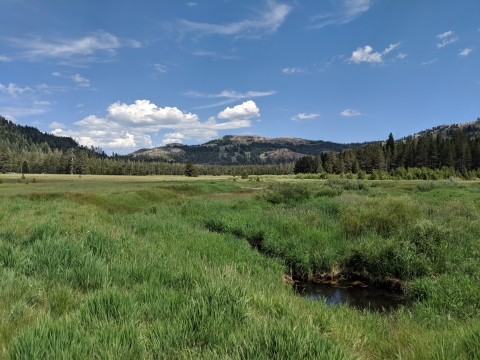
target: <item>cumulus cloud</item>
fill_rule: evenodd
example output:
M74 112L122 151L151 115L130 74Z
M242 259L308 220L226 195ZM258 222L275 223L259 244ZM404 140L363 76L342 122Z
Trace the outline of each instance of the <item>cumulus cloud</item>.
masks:
M70 65L79 65L86 62L98 61L98 55L102 53L111 56L116 55L116 50L122 47L131 47L136 48L141 47L141 43L137 41L129 39L121 39L105 31L100 30L89 35L79 39L70 39L60 38L45 40L39 37L25 39L11 38L6 40L21 48L25 49L21 55L21 58L31 61L38 61L49 58L55 58L62 59L61 64Z
M336 24L340 25L348 23L354 20L370 9L371 4L371 0L342 0L344 1L333 2L333 4L338 7L332 13L324 14L319 14L312 17L311 20L318 23L314 25L310 26L310 28L322 28L328 25Z
M13 83L11 83L7 86L4 85L0 83L0 92L7 93L13 97L17 97L18 95L23 93L27 91L28 92L32 92L35 90L33 90L29 87L23 87L25 88L20 87Z
M52 75L55 76L59 77L62 76L60 72L53 72Z
M81 76L80 74L76 74L70 77L74 82L78 84L78 86L85 87L89 87L90 85L90 80Z
M352 117L356 116L360 116L363 115L362 113L357 110L350 109L346 109L340 113L341 116Z
M351 62L357 63L357 64L362 62L377 63L382 63L383 61L382 54L378 52L373 52L373 48L372 47L367 45L363 48L359 47L354 52L353 50L351 58L348 60Z
M472 49L470 48L466 48L462 50L459 54L459 56L467 56L471 53Z
M164 135L164 138L162 142L163 145L175 143L182 143L182 139L186 138L185 137L183 134L176 132L174 133L168 133Z
M59 123L55 121L49 124L49 128L55 129L64 128L65 128L65 125L63 123Z
M399 53L397 56L398 59L403 59L409 55L403 53Z
M401 42L394 44L390 44L382 53L378 52L373 52L373 48L368 45L363 48L359 47L354 51L353 50L352 55L348 62L353 62L357 64L362 62L375 63L383 63L384 59L383 57L399 46Z
M283 71L281 72L289 74L296 73L303 73L304 71L303 69L299 68L285 68L281 70Z
M0 55L0 61L3 62L9 62L13 60L13 59L10 58L4 55Z
M382 52L373 52L373 48L369 45L368 45L363 48L360 47L356 50L352 52L352 56L347 60L350 62L354 62L356 65L362 62L375 63L383 63L383 59L384 55L386 55L391 51L397 48L401 43L397 43L395 44L391 44Z
M221 25L215 24L193 22L185 20L180 20L180 25L183 31L188 32L192 32L198 35L207 35L211 34L230 35L237 37L253 36L257 37L266 34L274 33L281 26L293 8L285 4L278 4L272 0L266 2L266 9L260 12L257 18L246 19L231 23Z
M241 119L249 119L253 117L257 117L260 116L259 110L254 101L250 100L243 103L232 108L228 107L217 115L220 119L236 120Z
M78 107L82 107L85 106L81 103L79 103L75 106Z
M441 40L441 42L439 43L437 43L437 48L441 48L447 45L457 41L460 38L453 36L454 32L452 31L448 31L446 32L438 35L435 37Z
M175 107L159 107L147 100L137 100L132 105L119 102L114 103L109 106L105 117L99 117L92 115L74 123L74 129L66 129L62 127L55 128L54 134L64 136L70 136L78 140L80 144L88 146L99 146L105 149L113 149L117 151L131 151L139 147L152 147L151 135L165 129L173 130L166 134L162 142L164 144L191 139L202 141L218 136L218 131L222 130L243 128L251 126L250 117L259 116L259 110L255 103L251 100L231 108L227 108L218 114L218 118L227 121L217 122L215 117L210 117L206 122L201 122L197 114L182 111Z
M318 113L313 113L309 114L305 113L299 113L291 118L291 120L296 121L311 119L317 118L318 117L322 115Z

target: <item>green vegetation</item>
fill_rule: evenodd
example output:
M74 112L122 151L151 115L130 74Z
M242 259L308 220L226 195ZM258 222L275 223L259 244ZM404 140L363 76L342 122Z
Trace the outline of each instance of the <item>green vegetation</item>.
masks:
M392 180L436 180L454 177L469 180L480 178L480 122L465 127L451 126L445 129L433 129L419 137L409 137L395 141L391 133L386 142L375 142L359 144L339 144L327 142L285 138L269 139L256 136L228 136L200 145L192 146L177 144L155 149L143 149L124 157L114 153L110 157L100 148L79 146L73 139L43 133L32 127L16 125L0 116L0 173L122 175L186 175L185 163L190 162L198 175L239 175L245 173L255 176L264 175L286 175L295 174L301 177L309 176L322 179L337 176L349 179ZM154 157L155 151L164 155ZM141 156L142 152L149 155Z
M480 354L480 217L480 187L478 182L439 181L435 182L375 181L350 179L308 180L265 176L260 183L243 179L152 177L82 177L35 175L35 183L27 173L24 181L13 175L0 175L0 359L94 358L237 359L284 359L288 358L351 359L391 358L414 359L477 359ZM359 311L347 306L331 307L298 297L283 280L284 274L306 279L332 274L342 277L361 277L371 282L401 284L410 303L388 314Z

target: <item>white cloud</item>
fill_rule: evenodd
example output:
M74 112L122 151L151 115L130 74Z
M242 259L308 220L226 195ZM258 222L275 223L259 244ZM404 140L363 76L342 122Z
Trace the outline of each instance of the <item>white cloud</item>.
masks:
M437 43L437 48L441 48L447 45L457 41L459 38L453 36L454 32L452 31L448 31L446 32L438 35L435 37L441 40L441 42L439 43Z
M299 113L291 118L291 120L296 121L304 120L309 119L313 119L318 117L322 115L318 113L305 114L307 113Z
M50 102L46 101L34 101L34 105L50 105Z
M281 70L283 71L281 72L289 74L294 73L303 73L304 71L303 69L299 68L285 68Z
M371 4L371 0L344 0L341 2L333 2L334 5L341 7L332 13L325 14L321 14L313 16L311 20L314 21L320 20L320 22L310 27L311 28L322 28L328 25L338 24L339 25L348 23L354 20L370 9Z
M383 57L399 46L401 42L394 44L390 44L382 53L378 52L373 52L373 48L367 44L364 48L358 47L354 52L353 50L352 55L348 60L350 63L353 62L357 64L362 62L375 63L383 63L384 59Z
M360 116L363 115L362 113L357 110L350 109L346 109L340 113L341 116L352 117L356 116Z
M241 99L257 97L268 96L276 94L276 91L248 91L244 93L240 93L232 90L223 90L222 92L215 94L207 94L194 91L190 91L184 94L191 97L204 98L227 98L236 100Z
M55 76L59 77L62 76L60 72L53 72L52 75Z
M459 55L460 56L468 56L472 50L471 48L466 48L460 52Z
M432 64L438 60L438 58L437 60L436 58L432 60L427 62L423 62L422 65L428 65Z
M187 2L186 5L190 7L196 6L198 4L195 2Z
M166 67L160 64L155 64L153 65L155 69L156 70L161 73L166 73L167 71Z
M395 44L390 44L389 47L384 50L382 54L385 55L387 54L396 48L400 45L400 42L399 42Z
M22 94L24 92L28 91L35 92L30 87L26 87L22 88L13 83L11 83L7 86L4 85L0 83L0 92L7 93L13 97L17 97L19 95L17 94Z
M82 107L85 106L81 103L79 103L75 106L78 107Z
M243 103L232 108L228 107L217 115L218 118L223 119L235 120L242 119L249 119L253 117L257 117L260 116L259 110L254 101L250 100Z
M409 55L403 53L399 53L397 56L398 59L403 59Z
M183 134L176 132L178 133L168 133L164 135L164 139L162 142L163 145L174 143L182 143L182 139L186 138L185 137Z
M218 123L214 117L210 117L207 121L201 122L198 115L182 111L175 107L167 107L161 108L147 100L138 100L131 104L117 102L108 106L106 117L99 117L92 115L74 123L75 129L66 129L60 126L55 128L54 133L63 136L70 136L78 140L80 144L88 146L92 145L117 151L131 151L139 147L152 147L151 135L165 129L174 130L165 135L163 143L178 142L187 139L208 140L219 135L217 131L242 128L251 126L250 118L259 115L259 111L253 101L248 101L231 109L227 108L219 114L219 118L227 121Z
M78 86L85 87L89 87L90 85L90 80L81 76L80 74L76 74L70 77L74 82L78 84Z
M241 99L269 96L276 94L276 91L248 91L244 93L240 93L235 91L229 90L223 90L222 92L214 94L208 94L202 93L195 91L189 91L184 95L196 98L225 98L226 100L212 104L205 105L196 107L196 109L200 109L211 108L226 105L233 102L237 100L243 100Z
M233 35L237 37L250 36L260 36L264 34L274 33L281 26L292 9L290 6L283 4L278 4L272 0L266 2L266 11L260 12L260 16L254 19L246 19L223 25L193 22L185 20L181 20L180 23L184 31L192 32L198 35L220 34L223 35Z
M51 128L54 129L58 129L65 128L65 125L63 123L59 123L55 121L53 122L48 125L50 129Z
M116 49L123 47L130 47L137 48L142 45L137 41L128 39L121 39L105 31L100 30L89 35L79 39L69 39L59 38L45 41L39 37L26 39L10 38L8 40L17 46L25 49L21 56L24 59L32 61L38 61L49 58L56 58L63 59L62 64L78 66L86 62L98 61L97 54L103 53L113 57L116 53Z
M3 62L9 62L13 60L13 59L10 58L4 55L0 55L0 61Z
M367 45L363 48L359 47L354 52L353 50L351 58L348 60L351 62L357 63L357 64L362 62L377 63L381 63L383 62L382 53L377 52L373 52L373 51L372 47Z
M453 31L447 31L447 32L437 35L436 38L443 39L449 37L453 35Z

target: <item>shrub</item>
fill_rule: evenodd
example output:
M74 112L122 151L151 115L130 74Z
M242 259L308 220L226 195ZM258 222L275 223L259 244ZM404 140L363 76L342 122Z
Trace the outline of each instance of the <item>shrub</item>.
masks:
M384 199L369 199L359 206L349 205L340 207L340 221L343 231L348 235L356 237L368 229L373 230L382 235L387 236L397 229L403 224L414 222L420 217L421 213L419 207L412 203L410 199L404 197L394 198L388 197Z
M325 186L315 193L315 197L333 197L341 195L343 193L343 189L341 187L337 186Z
M368 186L365 182L361 181L357 181L350 179L331 179L327 180L324 186L335 187L339 187L345 190L368 190Z
M417 255L412 247L394 240L385 241L384 239L373 237L367 241L350 247L343 261L343 265L348 272L359 273L370 277L373 279L378 279L382 280L392 278L407 280L427 274L429 269L422 257Z
M417 186L417 190L421 192L426 192L430 191L434 189L452 187L458 186L460 184L459 183L455 178L451 177L447 180L443 180L433 181L435 180L420 182Z
M304 184L294 183L278 183L268 187L257 196L269 202L274 204L296 202L310 198L311 194L311 190L308 186Z

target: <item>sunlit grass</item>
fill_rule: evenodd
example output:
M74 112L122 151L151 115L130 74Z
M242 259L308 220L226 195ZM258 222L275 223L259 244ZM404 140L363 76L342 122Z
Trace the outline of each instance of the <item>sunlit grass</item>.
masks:
M368 189L360 189L352 184L270 177L261 182L214 177L190 179L179 177L113 177L35 175L36 183L18 183L15 176L2 175L0 192L0 359L81 358L252 359L318 358L322 359L373 358L429 359L434 358L474 359L479 357L480 311L480 232L478 184L465 182L458 186L419 191L409 182L366 182ZM306 278L334 269L343 273L358 272L375 279L394 277L405 281L406 295L412 299L412 304L386 315L359 311L346 306L330 307L297 297L283 281L284 272ZM362 232L351 232L342 221L354 221L355 216L361 218ZM321 190L332 186L342 188L338 196ZM386 209L391 213L384 219L377 216ZM306 186L305 192L298 192L298 187ZM277 182L284 184L264 189Z

